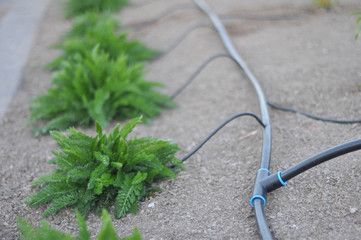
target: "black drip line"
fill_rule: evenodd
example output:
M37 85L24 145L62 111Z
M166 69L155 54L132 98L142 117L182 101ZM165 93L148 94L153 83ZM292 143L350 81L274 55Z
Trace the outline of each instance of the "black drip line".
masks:
M198 7L211 19L213 26L202 24L197 25L189 29L180 37L164 52L154 60L157 60L163 57L178 46L190 33L199 28L203 27L207 27L217 31L226 48L229 53L219 53L210 57L190 76L188 80L171 95L172 100L178 96L186 87L190 85L193 81L206 66L214 60L223 57L231 58L243 71L253 86L258 96L262 119L253 113L247 112L239 113L229 118L221 124L214 130L196 147L181 160L186 161L220 130L230 122L240 117L247 116L253 117L263 128L263 145L260 166L257 172L254 186L253 195L250 200L250 204L253 208L259 233L262 239L274 239L266 219L264 211L267 201L267 194L283 186L287 185L287 181L313 167L332 159L361 149L361 139L354 140L331 148L315 155L283 171L272 174L269 168L271 156L271 127L267 105L275 109L300 114L313 119L332 123L345 124L361 123L361 119L357 120L340 120L329 118L320 117L306 112L280 106L266 100L262 89L257 79L240 56L233 45L225 29L218 16L205 4L203 0L193 0ZM143 23L142 28L156 22L160 19L179 10L186 9L190 9L189 5L183 5L164 12L159 18ZM283 16L272 20L289 19L294 19ZM228 18L225 14L222 18Z
M150 20L138 23L130 24L129 23L128 27L132 27L135 32L137 32L141 31L146 28L156 23L161 19L169 16L177 12L181 11L192 10L196 10L193 4L189 4L185 3L187 4L180 4L176 6L173 6L160 13L159 15Z
M170 16L178 12L183 11L196 10L195 5L186 3L182 3L175 6L172 6L163 11L155 17L150 20L139 22L131 23L126 26L131 27L135 33L142 31L147 28L157 23L162 19ZM227 20L241 20L264 21L274 21L295 20L303 17L302 16L293 14L285 15L267 15L261 14L263 15L243 14L233 14L229 15L225 14L219 16L220 19ZM143 7L150 4L151 2L136 5L132 5L137 8Z
M213 130L211 134L210 134L196 147L188 154L184 157L183 156L182 161L185 161L195 153L209 140L221 129L226 125L233 120L243 116L250 116L257 120L258 123L264 128L265 126L261 120L258 116L252 113L247 112L243 112L235 115L225 121L214 130Z

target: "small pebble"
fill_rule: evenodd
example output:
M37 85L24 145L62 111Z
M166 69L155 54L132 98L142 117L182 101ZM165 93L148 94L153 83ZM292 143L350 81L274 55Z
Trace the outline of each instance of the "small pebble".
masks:
M358 209L355 207L350 207L350 209L349 210L351 214L352 212L352 214L356 212Z
M155 207L155 203L153 202L149 204L148 205L149 208L154 208Z

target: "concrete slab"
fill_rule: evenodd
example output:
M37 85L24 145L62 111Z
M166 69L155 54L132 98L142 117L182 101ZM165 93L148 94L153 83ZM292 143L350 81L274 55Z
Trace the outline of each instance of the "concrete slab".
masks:
M0 119L3 117L12 98L22 78L22 73L24 68L36 34L38 25L49 0L38 0L35 4L33 1L23 0L18 0L10 2L6 0L0 0L0 7L5 7L10 4L10 8L7 10L0 23Z

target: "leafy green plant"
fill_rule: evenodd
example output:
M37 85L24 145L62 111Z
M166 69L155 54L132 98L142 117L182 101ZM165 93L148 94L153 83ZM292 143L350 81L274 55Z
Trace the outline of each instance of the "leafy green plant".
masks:
M99 14L96 12L86 12L75 19L73 26L70 32L66 35L63 43L55 45L54 47L63 51L63 54L47 65L47 69L54 70L61 68L63 61L68 61L72 59L74 54L79 54L83 57L93 48L98 45L99 51L109 54L109 59L112 60L116 59L119 55L127 55L128 59L128 64L132 64L151 59L160 53L160 52L146 47L145 45L136 40L128 40L128 36L126 32L122 32L118 34L116 32L118 25L117 21L108 14Z
M103 29L101 28L109 29L115 32L115 31L120 28L118 20L112 17L110 12L99 13L98 11L88 11L75 17L73 21L71 30L67 33L66 33L64 37L66 38L83 37L86 35L89 30L94 29Z
M110 120L115 119L122 120L139 116L143 114L146 122L161 112L164 107L175 107L175 105L169 97L154 90L155 87L162 87L162 84L144 80L143 64L136 64L128 66L128 60L126 56L122 55L114 60L110 60L109 54L99 52L97 45L91 52L86 52L84 57L78 54L74 55L72 60L63 62L63 70L54 73L52 80L53 87L48 89L46 94L39 96L32 100L30 108L30 124L34 124L37 120L45 120L49 121L42 128L34 130L35 134L45 134L52 130L64 130L72 126L88 126L97 120L102 126L106 126Z
M157 191L153 186L154 182L161 179L176 178L177 169L184 167L182 162L173 155L180 149L168 140L161 140L149 137L126 140L127 136L142 118L138 117L129 121L119 131L119 125L107 136L103 132L100 124L96 123L96 129L97 135L93 138L71 128L68 131L68 137L56 131L51 132L52 138L56 140L62 152L53 152L55 157L49 163L57 164L58 168L54 169L52 174L41 177L33 183L31 187L46 185L42 189L27 198L25 202L33 207L51 202L49 206L43 214L44 217L68 206L75 205L77 210L85 217L92 210L99 214L102 209L109 209L115 204L114 214L117 219L129 212L137 213L137 202ZM171 164L178 168L168 168L166 164Z
M18 228L21 235L20 240L76 240L90 240L90 234L87 228L85 220L77 211L76 215L78 222L79 232L79 236L75 238L71 238L70 234L65 234L55 229L50 228L48 223L43 219L41 227L35 228L29 223L25 220L20 218L18 220ZM121 240L117 236L116 232L112 223L109 215L106 210L103 210L102 217L102 227L98 235L97 240ZM126 238L122 238L122 240L141 240L141 236L136 226L132 235Z
M351 14L354 15L358 16L358 18L356 20L356 32L355 39L357 39L361 30L361 23L360 25L361 19L361 12L355 12Z
M70 18L78 15L88 11L93 11L95 10L101 12L106 11L110 11L114 12L118 11L123 7L128 4L128 0L69 0L66 2L65 9L65 16L66 18Z

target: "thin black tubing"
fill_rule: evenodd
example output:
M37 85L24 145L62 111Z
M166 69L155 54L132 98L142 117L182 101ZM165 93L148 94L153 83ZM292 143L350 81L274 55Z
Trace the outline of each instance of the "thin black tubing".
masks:
M324 162L344 154L361 149L361 140L356 140L356 141L341 145L318 154L283 172L282 177L283 181L287 181L297 175L307 170ZM253 200L255 216L260 234L263 239L274 239L269 229L264 212L264 202L257 198ZM314 119L319 120L340 123L357 123L361 120L337 120L319 117L297 110L285 108L269 102L267 102L270 106L280 110L303 114L304 115ZM254 116L265 129L266 127L258 117L252 114L246 113L242 113L235 116L223 123L215 130L200 144L190 153L181 160L185 161L201 148L210 138L229 122L238 117L246 115ZM186 83L182 88L173 95L173 98L177 96L199 73L208 63L214 59L213 56L210 60L206 61ZM267 180L272 178L275 179L275 174L268 177L260 177L257 175L255 186L258 183L265 184ZM211 17L208 9L204 9L205 5L201 6L203 2L195 0L198 6ZM237 61L238 65L242 68L253 84L251 73L251 78L247 73L247 68L243 67L247 65L242 65L241 62ZM230 53L232 54L232 45L227 47L227 37L222 39ZM222 35L222 29L217 28L216 21L212 20L218 32ZM188 34L187 32L175 46L179 44ZM232 56L235 61L238 59L236 57ZM257 86L254 87L258 94ZM261 181L257 181L258 178ZM264 195L269 191L268 190ZM262 166L262 160L261 165Z
M235 19L239 20L247 20L266 21L273 21L292 20L297 19L301 17L300 15L260 15L262 16L247 14L233 14L235 15L229 14L231 15L219 15L219 18L223 20L231 20Z
M298 113L315 120L319 120L321 121L334 123L345 124L361 123L361 119L355 120L339 120L330 118L326 118L314 115L300 110L288 108L279 105L271 102L267 101L267 104L273 108L278 110L295 113ZM219 57L227 57L234 61L237 65L237 63L233 57L228 54L224 54L220 53L212 56L203 63L195 72L171 97L173 99L183 91L208 64ZM206 24L199 24L192 27L187 30L166 50L162 53L149 61L154 61L158 60L166 55L174 49L191 33L195 30L203 27L208 28L212 30L216 30L210 25Z
M212 26L205 24L199 24L197 25L192 27L187 30L170 46L160 54L156 56L156 57L149 61L154 61L158 60L162 58L173 50L186 38L195 30L201 28L208 28L213 29Z
M269 230L264 230L269 228L268 227L264 213L263 207L263 203L260 199L256 198L253 202L255 209L256 219L258 219L258 227L261 235L265 240L269 236ZM220 57L227 57L235 61L229 54L220 53L212 56L205 61L191 76L171 97L173 99L179 95L198 75L209 63L216 59ZM320 117L307 113L297 110L283 107L270 102L267 102L268 105L276 109L295 113L299 113L311 118L318 120L337 123L357 123L361 122L361 120L338 120L327 118ZM200 149L216 132L220 130L224 126L223 123L220 127L213 132L200 144L190 153L183 158L182 161L185 161ZM170 49L174 48L185 38L194 30L200 27L210 27L202 24L191 28L184 33L176 42ZM262 122L262 126L265 127L263 124ZM265 180L261 182L266 182Z
M354 151L361 150L361 139L351 141L331 148L315 155L295 165L280 173L281 178L284 183L296 176L320 164L332 159L340 156ZM269 176L262 180L260 183L266 192L270 192L283 186L284 186L280 181L277 173Z
M309 169L338 156L361 149L361 139L355 141L340 145L320 153L288 169L282 173L282 180L285 182ZM254 210L260 234L263 239L273 239L273 237L269 230L269 229L264 212L264 203L259 198L255 198L253 203L254 205ZM190 153L181 160L185 161L196 152L216 133L229 122L238 117L248 115L255 117L264 128L268 127L263 124L263 122L257 116L251 113L242 113L234 116L223 123L216 129L200 144ZM359 123L361 120L338 120L319 117L297 110L282 107L272 103L266 102L272 107L280 110L303 114L304 115L317 120L339 123ZM210 16L218 32L222 35L222 24L220 30L216 25L216 21L211 17L212 13L202 1L198 0L194 0L200 8ZM215 58L211 58L211 60L202 65L191 80L187 81L186 85L181 89L184 89L207 64ZM257 182L266 185L265 187L267 189L266 183L268 179L275 179L275 174L264 178ZM222 38L228 50L232 55L232 45L227 47L227 35L226 38ZM244 66L246 66L237 61L240 67L244 70L253 84L252 78L248 75ZM254 87L258 94L257 86ZM266 193L275 189L269 189ZM183 38L184 38L189 34L187 33ZM179 94L178 93L174 95L174 97ZM183 40L181 39L177 44ZM237 58L234 58L235 61Z
M359 139L343 144L339 145L330 149L326 150L311 157L288 169L282 172L282 178L285 182L292 178L309 169L327 161L340 156L351 152L356 151L361 149L361 139Z
M232 57L237 63L238 65L244 72L252 84L257 94L261 113L262 117L262 121L265 125L263 133L263 142L261 159L260 168L269 169L270 164L271 152L271 127L266 98L260 85L257 79L248 67L244 60L240 57L230 39L223 25L217 15L201 0L193 0L201 10L208 15L222 40L225 46ZM255 215L258 228L260 234L263 239L274 239L269 229L265 216L263 212L263 205L259 206L261 207L254 208ZM258 171L257 173L253 195L260 195L266 199L266 193L263 189L258 187L261 180L268 176L268 172L264 171ZM258 205L261 200L257 199L253 202Z
M326 118L314 115L309 113L294 109L283 107L279 105L267 101L267 104L273 108L278 110L295 113L298 113L315 120L319 120L321 121L334 123L343 124L348 124L361 123L361 119L359 120L339 120L330 118ZM214 60L220 57L226 57L234 61L234 59L228 54L220 53L212 56L207 59L191 76L186 82L171 95L172 100L173 99L179 95L187 86L194 81L194 80L204 68Z
M182 159L183 163L185 161L195 153L209 140L221 129L230 122L235 119L244 116L250 116L256 119L260 125L264 128L265 126L260 118L256 115L252 113L247 112L243 112L235 115L225 121L214 130L196 147L188 154L184 157Z
M165 10L157 16L150 20L134 24L129 24L128 27L133 27L133 34L135 31L135 33L140 31L157 22L161 19L168 16L173 14L176 12L186 10L190 10L195 9L193 5L187 4L178 4L180 5L173 6Z
M239 15L219 15L219 18L225 20L231 20L235 19L239 20L247 20L268 21L292 20L298 18L301 16L289 15L264 15L260 16L247 14L243 14ZM194 9L193 5L185 4L178 4L180 5L170 7L157 16L150 20L139 23L133 24L129 24L129 26L131 26L135 27L135 29L139 31L163 18L168 16L180 10L185 10ZM146 2L148 3L135 4L131 4L131 6L136 7L136 8L143 7L152 3L153 2Z
M268 105L275 109L276 109L289 112L298 113L313 119L322 121L335 123L344 124L361 123L361 119L357 120L339 120L335 119L327 118L316 116L312 114L298 110L293 109L280 106L276 104L269 102L268 101Z
M230 55L225 53L219 53L212 56L205 61L190 77L186 82L171 95L171 99L173 99L175 98L189 85L198 75L207 65L215 59L222 57L230 57Z

